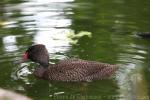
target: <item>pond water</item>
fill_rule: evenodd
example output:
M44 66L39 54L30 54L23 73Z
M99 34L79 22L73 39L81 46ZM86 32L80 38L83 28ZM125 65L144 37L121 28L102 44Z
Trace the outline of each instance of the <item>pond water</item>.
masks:
M143 31L150 31L150 1L146 0L139 1L135 0L70 0L1 0L0 3L0 74L0 87L6 89L13 90L17 92L30 97L34 100L109 100L149 100L150 92L150 54L150 39L144 39L136 36L136 33ZM36 64L29 62L21 64L22 65L14 63L21 58L28 46L39 43L46 45L49 52L51 63L56 63L60 60L71 57L108 63L113 64L119 64L119 69L115 75L111 79L89 82L68 83L64 82L54 82L42 80L35 77L32 73L36 66ZM27 66L22 69L18 71L18 69L23 66Z

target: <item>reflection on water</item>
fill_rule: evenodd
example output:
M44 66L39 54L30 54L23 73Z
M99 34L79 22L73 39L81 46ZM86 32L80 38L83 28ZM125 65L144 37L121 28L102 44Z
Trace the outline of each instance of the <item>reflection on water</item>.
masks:
M33 40L34 40L35 43L40 43L46 45L46 46L48 49L49 53L53 53L54 54L58 52L63 53L65 53L66 50L67 52L70 48L70 46L66 32L70 30L63 30L59 29L61 30L55 29L50 29L52 30L47 31L49 30L41 31L43 30L39 31L38 31Z
M17 47L15 44L16 44L16 37L14 36L5 36L7 37L3 37L4 48L6 52L13 52L19 49Z
M115 43L118 41L120 42L119 46L122 50L122 52L118 53L119 58L118 61L121 62L125 62L120 65L121 67L120 71L117 77L119 88L120 86L120 90L119 90L122 95L120 96L124 97L124 99L130 100L146 98L146 100L147 100L148 94L147 86L146 81L144 78L143 73L143 61L145 60L145 56L143 55L147 54L147 53L144 48L139 45L138 45L133 42L129 43L125 41L127 41L127 37L126 39L122 38L122 40L119 36L119 39L113 39ZM145 85L140 85L143 84Z
M3 72L0 76L1 81L0 83L1 87L12 89L23 93L35 99L44 98L45 100L50 99L56 96L60 99L61 98L68 99L66 98L74 95L79 99L95 98L95 99L100 100L100 99L105 100L111 99L112 100L134 100L149 97L148 83L150 79L148 78L149 74L147 65L149 65L149 57L150 51L149 44L149 40L146 40L135 37L133 33L140 30L149 30L149 24L147 23L150 17L145 17L150 15L148 13L149 5L145 0L141 2L132 0L127 2L123 0L119 0L109 1L102 0L95 2L80 0L82 1L74 0L26 0L26 2L18 3L7 3L0 6L0 56L0 60L1 68L0 68ZM111 63L117 63L121 66L115 77L109 80L98 81L84 84L76 83L49 82L35 78L32 74L33 69L34 70L36 65L30 62L21 65L12 63L12 61L20 59L22 55L28 47L28 46L34 44L45 44L50 54L51 60L59 59L60 60L66 58L71 55L71 56L86 59ZM27 66L22 69L18 71L17 70L24 65ZM147 69L147 73L144 73L143 69ZM143 14L148 14L145 16Z
M54 53L59 52L63 53L68 50L70 49L70 47L69 42L67 38L68 38L66 34L71 30L68 28L67 27L71 25L71 19L67 18L65 13L72 14L70 13L72 9L70 8L68 8L72 5L68 3L71 2L73 2L73 0L62 0L64 1L59 0L55 1L51 0L31 0L31 1L18 4L11 4L5 5L6 14L5 12L3 16L8 17L8 21L6 21L3 25L4 28L8 28L23 27L23 29L28 30L29 30L29 33L26 34L33 34L33 40L29 40L35 43L33 44L42 43L40 44L45 44L48 49L50 53ZM30 32L34 30L36 31L36 34ZM12 51L12 48L16 49L15 47L11 45L11 49ZM6 48L10 48L10 46L7 45Z

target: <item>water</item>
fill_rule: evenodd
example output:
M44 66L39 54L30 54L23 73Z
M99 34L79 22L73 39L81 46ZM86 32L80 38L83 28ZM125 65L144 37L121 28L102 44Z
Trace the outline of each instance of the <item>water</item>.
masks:
M7 89L13 90L17 92L28 96L36 100L78 100L142 100L148 100L150 95L149 87L150 79L149 69L150 61L150 39L143 39L135 35L137 32L144 31L149 31L150 27L150 15L149 11L150 7L150 2L147 0L138 1L134 0L114 0L110 1L104 0L95 0L93 1L81 0L28 0L24 1L20 0L1 0L0 3L0 68L1 71L0 76L0 87ZM116 75L114 75L111 79L86 83L87 82L77 83L55 82L42 80L35 77L32 73L36 66L36 64L29 62L20 65L19 64L14 63L20 59L25 51L30 45L40 43L46 45L51 59L51 63L57 63L59 60L70 57L103 62L114 64L119 64L119 69ZM84 35L79 36L80 32L86 33L90 31L91 36ZM17 71L21 66L25 66L22 70Z

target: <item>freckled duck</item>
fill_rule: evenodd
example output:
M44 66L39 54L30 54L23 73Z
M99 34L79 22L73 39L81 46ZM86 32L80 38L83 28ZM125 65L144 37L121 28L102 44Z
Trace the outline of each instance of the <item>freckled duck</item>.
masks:
M145 38L150 38L150 32L141 32L136 34L139 36Z
M73 81L71 82L78 81L86 81L99 80L107 78L108 78L119 68L115 65L112 65L98 62L94 61L90 61L78 59L70 59L62 60L56 64L49 64L49 55L47 50L45 46L41 44L37 44L37 45L30 46L26 52L25 53L23 59L23 61L27 61L29 59L32 61L40 64L40 67L37 67L34 72L35 76L39 77L40 78L49 80L64 81Z

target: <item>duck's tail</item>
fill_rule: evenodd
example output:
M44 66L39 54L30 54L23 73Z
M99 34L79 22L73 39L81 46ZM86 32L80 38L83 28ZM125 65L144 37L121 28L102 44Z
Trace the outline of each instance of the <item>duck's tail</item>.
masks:
M116 69L117 71L119 67L117 66L119 65L111 65L111 66L103 68L101 72L99 74L102 80L103 79L108 78L113 75L116 71Z

